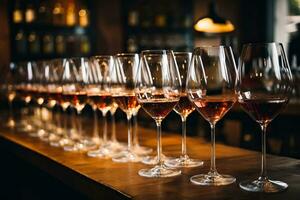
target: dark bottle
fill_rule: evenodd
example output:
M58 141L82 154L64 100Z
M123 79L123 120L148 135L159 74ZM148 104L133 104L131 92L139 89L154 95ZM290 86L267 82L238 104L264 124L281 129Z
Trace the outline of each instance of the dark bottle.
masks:
M21 30L17 32L15 36L15 40L16 50L17 54L23 55L26 54L26 37L23 30Z
M49 3L45 0L41 0L39 4L38 11L38 20L39 22L44 24L49 23L53 22L52 21L51 17L52 15L51 11L51 7Z
M43 36L43 52L46 54L50 54L54 53L54 40L52 35L48 34L47 34Z
M34 1L28 1L28 3L26 7L25 14L25 22L27 23L31 23L35 21L36 19L36 11L35 6L33 2Z
M33 32L29 34L28 39L28 44L29 52L32 54L38 54L40 51L40 43L39 36L34 32Z
M15 4L13 11L13 16L12 16L14 24L15 23L22 23L24 21L23 16L24 18L23 13L21 6L20 1L16 1Z

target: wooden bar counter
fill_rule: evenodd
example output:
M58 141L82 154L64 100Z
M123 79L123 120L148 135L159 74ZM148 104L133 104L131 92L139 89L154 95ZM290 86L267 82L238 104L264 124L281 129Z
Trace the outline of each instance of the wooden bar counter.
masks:
M217 165L219 172L226 174L231 174L237 178L237 182L228 186L210 187L193 185L188 179L193 175L201 173L205 173L209 170L210 148L210 143L207 142L200 138L187 138L189 156L202 159L206 162L203 167L182 169L182 175L170 178L146 178L138 176L138 170L149 166L139 163L115 163L108 159L90 158L84 153L65 152L60 148L53 147L42 141L36 138L29 137L27 133L19 133L10 129L0 128L0 148L2 157L1 162L1 167L6 166L1 176L12 177L10 181L15 183L22 182L18 185L26 186L35 180L28 175L27 178L23 178L27 173L26 169L34 168L39 174L40 178L32 194L41 190L50 191L48 195L58 197L55 199L63 199L62 193L57 192L54 188L43 186L44 181L53 179L54 185L59 184L63 185L69 189L69 199L139 199L143 200L166 199L249 199L300 199L300 160L290 158L274 156L268 156L268 172L270 177L287 182L289 186L288 190L277 194L266 194L245 192L239 189L238 184L241 180L257 178L260 170L260 153L218 144L216 145L217 161ZM180 152L180 135L169 134L163 133L163 151L165 155L172 156L177 156ZM142 144L155 148L156 141L155 130L140 127L139 129ZM117 124L118 136L125 142L126 130L126 126L121 123ZM29 167L23 168L16 162L11 163L9 160L10 156L26 162ZM1 179L1 188L9 183L5 182ZM46 198L37 198L31 199L53 199L53 197Z

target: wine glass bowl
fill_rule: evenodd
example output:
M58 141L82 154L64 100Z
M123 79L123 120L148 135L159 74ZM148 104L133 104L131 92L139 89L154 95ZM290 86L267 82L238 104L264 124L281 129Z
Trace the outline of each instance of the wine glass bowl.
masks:
M138 54L130 53L122 53L115 56L115 66L112 72L111 82L112 90L113 100L118 106L126 114L128 125L127 137L128 141L127 144L127 148L115 156L111 159L115 162L139 162L141 159L141 157L133 151L132 128L131 121L133 114L140 106L134 92L134 85L136 78L136 73L138 68L139 62L139 58Z
M261 168L261 172L259 178L253 181L243 181L238 185L244 190L252 192L261 192L270 193L279 192L285 190L288 186L285 182L270 180L267 175L266 166L266 133L268 124L284 109L288 102L293 88L293 80L290 68L282 44L278 43L258 43L256 44L247 44L243 46L242 52L239 61L239 86L238 101L242 108L248 113L250 117L260 125L262 132L262 145Z
M87 58L80 57L78 58L71 58L67 59L64 63L64 71L62 77L62 102L67 102L68 105L70 105L80 114L84 107L87 102L87 94L85 90L85 81L87 78L87 71L89 67ZM64 150L69 151L87 151L96 147L92 140L83 134L81 121L75 116L77 112L72 112L72 125L74 130L69 130L69 138L74 141L64 146Z
M110 148L108 139L107 126L107 114L110 110L112 105L112 97L110 89L110 74L114 64L113 56L96 56L91 58L90 59L90 67L88 71L87 81L86 88L88 98L93 106L101 111L104 123L103 128L103 135L100 147L98 149L94 150L88 152L88 156L93 157L100 157L109 158L113 156L116 149ZM94 115L96 115L96 109L94 109ZM97 124L97 120L95 120L94 123ZM98 127L93 127L96 128Z
M212 46L210 47L199 47L194 50L192 59L187 78L187 92L190 100L204 119L209 122L211 129L211 162L210 171L206 174L201 174L193 176L190 179L192 183L200 185L212 185L216 186L223 185L227 185L233 183L236 179L230 175L225 175L217 173L215 158L215 127L217 122L229 111L236 101L237 97L237 84L238 86L237 72L233 55L231 48L226 46Z

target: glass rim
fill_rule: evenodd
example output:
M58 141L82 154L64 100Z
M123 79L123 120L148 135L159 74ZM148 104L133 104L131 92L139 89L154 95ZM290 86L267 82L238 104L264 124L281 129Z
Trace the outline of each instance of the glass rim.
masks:
M132 56L138 56L138 53L118 53L114 56L119 57Z
M214 49L225 48L231 48L229 49L233 48L229 45L206 45L204 46L199 46L194 48L194 50L201 49L206 49L210 48Z
M189 54L187 55L192 55L192 52L176 51L173 51L174 55L184 55Z
M152 54L156 55L154 54L165 53L169 53L173 52L174 54L174 51L170 49L156 49L152 50L145 50L141 51L141 55L146 54L144 53L149 54L151 55Z
M113 57L113 55L94 55L92 56L88 57L90 58L103 57Z
M251 43L246 43L242 45L243 47L248 46L264 46L271 45L282 46L284 45L280 42L255 42Z

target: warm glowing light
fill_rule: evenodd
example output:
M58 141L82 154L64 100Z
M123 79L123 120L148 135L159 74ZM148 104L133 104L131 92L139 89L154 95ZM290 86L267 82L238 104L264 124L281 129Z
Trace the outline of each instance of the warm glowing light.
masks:
M210 33L219 33L232 32L235 28L233 24L229 21L228 20L224 23L215 23L212 19L207 17L200 20L194 25L194 28L196 31Z

